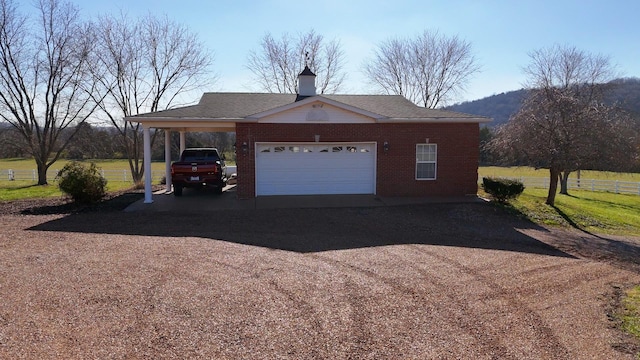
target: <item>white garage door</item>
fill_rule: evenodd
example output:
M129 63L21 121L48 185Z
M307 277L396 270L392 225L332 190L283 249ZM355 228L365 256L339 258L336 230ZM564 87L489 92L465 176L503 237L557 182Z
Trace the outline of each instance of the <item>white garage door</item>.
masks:
M304 195L327 194L375 194L375 143L346 143L342 144L314 143L304 144L256 143L256 195Z

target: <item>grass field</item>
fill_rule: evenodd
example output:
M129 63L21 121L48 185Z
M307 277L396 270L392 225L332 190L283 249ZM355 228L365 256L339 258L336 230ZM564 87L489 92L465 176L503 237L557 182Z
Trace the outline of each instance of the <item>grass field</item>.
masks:
M20 199L42 198L49 197L60 197L64 195L59 189L53 178L49 178L50 185L44 186L37 186L35 182L31 181L10 181L2 177L0 180L0 201L8 201ZM32 170L36 168L35 160L29 159L0 159L0 170ZM105 170L121 170L129 168L127 160L118 159L114 160L108 159L104 160L88 160L83 162L87 164L95 162L98 167ZM132 188L133 184L129 182L117 181L109 181L107 184L107 191L117 191ZM51 166L49 174L53 174L55 170L59 170L69 161L65 160L60 160ZM164 171L164 162L152 162L152 171Z
M568 195L557 194L554 207L548 206L545 202L548 190L540 188L526 188L523 194L517 199L511 202L511 206L536 223L554 226L571 226L591 232L610 234L640 236L640 196L578 190L570 190ZM550 177L547 169L536 170L530 167L479 167L479 179L486 176L515 178L526 177ZM640 182L640 173L620 173L597 171L581 171L581 179L610 180ZM572 173L570 178L576 178L578 174Z
M0 201L9 201L23 199L32 199L52 197L60 197L64 195L59 189L56 183L52 181L49 185L39 186L30 181L2 181L0 184ZM118 191L132 188L133 184L126 182L107 182L107 191Z
M534 177L549 178L549 169L537 169L530 167L504 167L488 166L479 168L479 180L483 177L505 177L509 178L528 177ZM601 171L582 170L580 175L582 179L609 180L629 181L634 182L640 182L640 173L621 173ZM575 179L577 178L577 172L570 173L570 178Z
M20 158L18 159L0 159L0 170L12 169L15 170L29 170L36 169L36 164L34 160ZM105 170L118 170L129 169L129 165L127 159L97 159L93 160L86 160L81 162L88 164L92 162L96 163L97 166ZM164 170L164 161L159 161L157 162L152 162L152 170L156 171L156 170L160 171ZM50 169L61 169L65 164L69 162L68 160L59 160L50 167Z
M595 233L607 234L640 236L640 196L634 195L617 194L605 192L577 191L570 191L568 195L557 194L554 207L545 204L547 189L527 189L515 200L511 201L511 206L519 212L536 223L553 226L568 226Z

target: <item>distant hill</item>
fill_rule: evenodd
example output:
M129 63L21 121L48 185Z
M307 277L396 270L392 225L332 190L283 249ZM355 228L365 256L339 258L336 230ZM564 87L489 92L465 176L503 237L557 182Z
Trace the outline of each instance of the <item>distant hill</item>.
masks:
M527 91L522 89L494 95L473 101L452 105L444 109L465 113L493 118L493 122L488 124L489 127L494 127L505 123L509 120L510 116L516 112L520 107L526 95Z
M445 107L445 109L460 112L489 117L494 120L487 126L494 127L506 123L509 119L520 107L527 93L525 89L512 91L491 96L476 100ZM612 91L610 95L607 99L609 103L617 103L622 107L630 111L640 114L640 78L624 78L611 81L613 84L617 85Z
M612 81L612 83L616 85L608 98L609 101L618 103L621 107L637 114L640 114L640 78L625 78Z

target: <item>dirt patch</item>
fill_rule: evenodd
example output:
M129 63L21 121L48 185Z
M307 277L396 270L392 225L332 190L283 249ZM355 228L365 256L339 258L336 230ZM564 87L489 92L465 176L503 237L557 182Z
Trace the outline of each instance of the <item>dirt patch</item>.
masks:
M619 317L622 306L622 300L625 295L625 290L637 285L639 284L621 284L617 285L612 285L612 290L603 297L607 301L605 307L608 316L613 328L620 329L622 325L622 322ZM618 351L629 355L640 354L640 341L632 335L622 332L618 332L611 346Z
M205 358L364 359L397 358L560 359L633 358L634 342L621 337L610 317L617 288L640 282L638 239L596 237L578 232L543 228L512 216L488 204L438 204L367 208L281 209L219 211L210 213L123 213L126 196L104 207L68 210L67 204L14 205L0 217L0 358Z

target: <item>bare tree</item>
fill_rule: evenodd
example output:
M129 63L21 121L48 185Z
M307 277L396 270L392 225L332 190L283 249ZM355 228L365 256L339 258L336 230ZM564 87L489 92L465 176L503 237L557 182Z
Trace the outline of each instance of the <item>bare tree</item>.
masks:
M415 39L391 39L380 44L374 54L374 58L365 65L365 74L373 85L387 94L401 95L418 105L430 108L435 108L445 104L450 101L463 90L470 79L480 69L472 53L471 44L456 37L448 37L436 31L425 31Z
M109 16L102 17L98 22L98 51L95 58L94 76L100 82L100 89L95 93L100 110L118 130L135 184L141 183L144 174L141 125L123 121L124 117L167 109L177 105L179 95L189 92L213 82L214 78L210 71L213 56L207 52L195 34L191 33L186 26L174 22L165 17L161 18L150 16L133 21L124 16L117 17Z
M250 52L247 66L254 74L256 80L265 91L273 93L298 93L297 78L306 65L317 75L316 85L319 93L335 93L339 91L345 78L345 74L342 69L343 65L343 53L340 43L334 40L326 42L322 36L311 30L306 33L301 33L294 37L285 33L280 40L275 40L269 32L262 39L259 50Z
M88 75L89 57L94 42L89 27L80 22L78 9L69 3L57 0L41 0L36 3L37 14L32 18L18 12L16 4L10 0L0 0L0 118L10 124L18 131L25 143L27 149L36 161L39 185L47 184L47 170L59 157L73 137L75 126L86 121L95 108L89 95L93 90L93 85ZM60 136L65 131L71 131L70 136Z
M611 106L604 105L602 100L609 88L607 81L612 75L612 67L607 57L590 54L572 47L555 46L530 53L532 63L524 70L529 76L529 94L522 107L504 126L499 129L491 144L495 151L537 168L548 168L550 172L550 185L546 203L554 206L559 180L562 193L567 193L567 180L570 172L580 169L590 169L611 170L632 164L634 158L636 135L629 115Z
M30 156L30 152L26 151L25 146L24 147L25 142L23 138L17 130L7 122L0 122L0 158L6 158L25 157Z

